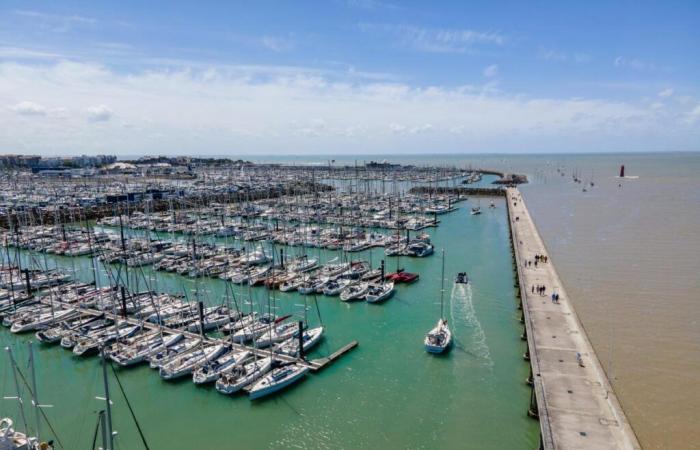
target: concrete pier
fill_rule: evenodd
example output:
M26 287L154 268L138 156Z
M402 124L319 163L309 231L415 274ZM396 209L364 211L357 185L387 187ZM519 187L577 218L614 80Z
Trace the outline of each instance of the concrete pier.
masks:
M633 432L558 275L552 261L517 188L507 188L507 200L509 217L522 309L522 320L525 327L523 338L527 340L527 349L524 356L531 363L531 374L527 381L533 388L529 415L539 418L541 433L541 449L637 449L641 448ZM535 263L535 255L546 255L549 261ZM536 286L546 286L545 294L538 293ZM552 301L552 292L559 295L559 303Z

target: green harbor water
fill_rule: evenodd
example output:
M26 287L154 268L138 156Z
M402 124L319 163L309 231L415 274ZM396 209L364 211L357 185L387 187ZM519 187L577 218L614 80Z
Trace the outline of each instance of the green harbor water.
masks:
M270 398L252 402L245 396L224 397L211 386L197 387L188 379L168 383L146 366L116 370L151 449L246 448L429 448L532 449L538 445L538 423L526 416L531 391L524 381L528 374L516 300L504 200L496 199L496 209L488 209L488 200L481 200L483 213L477 217L468 214L473 201L460 203L457 212L440 216L440 227L428 229L436 249L435 255L421 259L401 258L399 265L421 275L417 284L398 286L396 295L384 304L343 303L336 297L318 296L314 305L314 297L275 292L276 314L301 314L305 300L309 305L308 316L311 327L322 321L326 329L325 340L310 354L310 358L326 356L354 339L360 346L319 373L309 374L304 381ZM76 357L59 346L35 345L40 403L54 405L44 410L65 449L91 449L98 411L105 403L94 398L103 395L101 366L97 357ZM224 281L205 279L196 282L185 277L143 269L146 278L155 279L155 289L194 296L194 289L210 304L219 303L227 290ZM447 356L431 356L424 351L422 343L425 333L434 326L440 314L440 250L446 249L445 311L457 343ZM138 449L144 447L114 378L110 375L117 449ZM49 267L75 268L76 277L92 282L93 274L90 259L36 255L31 259L23 252L25 262L47 260ZM15 335L1 328L0 345L12 347L22 372L28 374L26 342L34 339L33 334ZM247 302L248 288L234 286L234 294L244 308L267 309L267 290L252 287L252 302ZM3 397L16 395L7 355L1 354L0 387ZM0 416L11 416L23 430L16 400L1 400ZM371 259L375 267L384 256L382 248L350 255L354 258ZM458 271L467 271L473 283L467 287L453 285L452 280ZM322 262L338 256L339 252L307 248L309 255L320 256ZM32 409L25 408L30 431L35 429ZM387 271L396 269L397 258L387 258ZM303 250L289 248L291 255Z

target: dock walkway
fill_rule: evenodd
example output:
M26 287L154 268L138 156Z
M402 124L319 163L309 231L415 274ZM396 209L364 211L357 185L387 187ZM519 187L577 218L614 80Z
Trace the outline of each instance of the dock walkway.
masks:
M531 375L528 381L534 388L529 414L539 418L541 431L541 449L637 449L641 448L600 363L555 269L552 261L517 188L507 188L507 200L512 240L516 263L525 331L528 347L525 357L531 361ZM548 262L535 264L535 255L547 255ZM533 286L546 286L545 294L539 294ZM552 293L559 293L559 303L552 301Z

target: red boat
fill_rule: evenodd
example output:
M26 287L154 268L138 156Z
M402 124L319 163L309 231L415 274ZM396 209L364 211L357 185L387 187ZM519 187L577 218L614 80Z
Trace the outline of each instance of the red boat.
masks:
M419 278L419 274L406 272L405 273L404 269L400 269L396 272L390 273L385 276L386 280L394 281L396 283L411 283L415 281Z

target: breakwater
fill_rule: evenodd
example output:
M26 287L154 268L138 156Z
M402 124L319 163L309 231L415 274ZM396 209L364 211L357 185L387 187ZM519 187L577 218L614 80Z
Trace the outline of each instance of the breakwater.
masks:
M540 421L541 448L550 449L582 448L591 449L636 449L641 448L567 294L517 188L508 188L506 192L511 235L522 314L521 321L524 325L523 339L528 343L524 358L530 362L530 374L526 380L532 387L531 401L528 413Z

